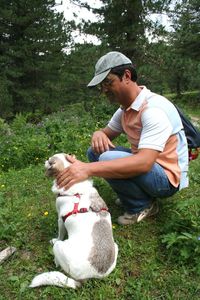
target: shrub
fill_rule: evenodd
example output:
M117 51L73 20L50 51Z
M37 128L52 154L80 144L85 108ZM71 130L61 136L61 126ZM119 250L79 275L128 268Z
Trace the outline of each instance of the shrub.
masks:
M32 164L34 165L43 162L51 155L58 152L74 153L79 159L86 160L86 151L90 143L92 132L97 129L105 125L105 116L108 111L104 113L105 103L102 102L94 106L87 112L85 111L83 103L78 103L73 105L69 105L63 110L48 116L43 117L40 122L36 123L35 124L36 118L34 118L34 123L27 122L30 118L30 114L18 114L14 120L8 125L4 120L0 119L0 149L1 153L0 162L0 170L6 171L11 168L20 169ZM98 109L100 110L102 119L100 120L96 117L98 114ZM41 115L38 112L37 115Z
M189 173L190 181L190 186L188 189L184 189L173 198L174 201L169 202L169 206L165 207L167 208L166 212L167 218L164 219L162 230L162 237L161 235L162 242L166 247L167 251L169 251L169 258L178 263L182 265L185 264L189 264L191 268L200 273L200 263L199 259L200 251L200 223L199 219L200 211L200 205L199 201L200 187L199 188L200 176L199 172L200 164L200 158L190 163L190 169Z

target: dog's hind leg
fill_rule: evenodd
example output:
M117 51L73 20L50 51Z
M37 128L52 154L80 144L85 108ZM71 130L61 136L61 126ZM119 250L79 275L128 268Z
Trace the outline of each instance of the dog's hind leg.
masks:
M81 281L78 281L68 277L64 274L60 272L56 271L52 271L54 272L48 272L37 275L32 281L29 287L36 287L46 285L53 285L61 287L70 287L75 289L81 286ZM67 254L67 241L58 241L60 240L56 241L53 247L54 257L56 265L59 265L66 273L70 274L70 264L69 266L70 259Z

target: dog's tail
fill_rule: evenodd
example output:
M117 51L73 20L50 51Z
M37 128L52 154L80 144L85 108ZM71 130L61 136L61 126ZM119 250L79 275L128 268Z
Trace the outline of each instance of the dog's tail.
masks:
M60 287L70 287L76 289L74 288L80 287L81 283L80 282L68 277L62 273L57 271L54 271L50 272L46 272L38 275L34 277L30 285L28 286L32 288L47 285L52 285Z

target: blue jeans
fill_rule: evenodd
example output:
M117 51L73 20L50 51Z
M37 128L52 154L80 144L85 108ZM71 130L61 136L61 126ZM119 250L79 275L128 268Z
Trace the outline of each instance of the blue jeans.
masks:
M106 180L118 196L126 212L132 214L137 213L145 209L150 207L153 200L157 197L162 198L171 196L178 191L178 188L174 187L169 181L167 176L163 168L159 164L155 163L152 168L148 173L143 174L129 178L123 179L116 179L112 178ZM119 158L127 157L133 155L130 149L119 146L115 148L105 152L99 155L93 152L92 148L88 148L87 155L90 162L111 160Z

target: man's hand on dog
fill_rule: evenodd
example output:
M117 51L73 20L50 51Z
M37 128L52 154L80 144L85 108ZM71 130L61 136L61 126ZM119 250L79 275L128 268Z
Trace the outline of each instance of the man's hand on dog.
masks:
M67 160L72 164L57 175L57 186L58 184L59 188L63 188L66 190L76 183L80 182L89 178L88 169L88 164L80 161L75 158L75 156L71 155L67 155Z

